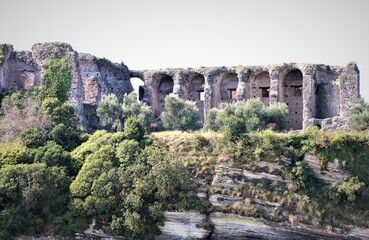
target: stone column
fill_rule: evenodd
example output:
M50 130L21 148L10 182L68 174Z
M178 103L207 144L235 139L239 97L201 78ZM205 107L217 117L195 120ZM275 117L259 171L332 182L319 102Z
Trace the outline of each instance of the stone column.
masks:
M239 80L238 82L237 91L237 95L236 99L237 101L246 100L247 96L246 95L246 91L248 91L247 80L248 82L249 73L244 71L239 71L237 74Z
M309 119L314 117L315 113L316 104L315 93L315 87L314 80L312 76L313 74L313 70L310 66L306 68L301 70L303 74L303 84L302 88L303 106L303 129L305 129L308 125L308 121Z
M349 63L344 69L341 75L340 80L340 116L344 118L344 119L348 119L350 115L351 108L358 102L360 97L359 92L359 71L357 65L354 63Z
M184 88L185 78L184 74L180 71L178 72L176 72L173 77L174 84L173 87L173 93L181 98L183 98L184 92Z
M204 109L204 122L206 122L207 116L208 111L213 107L212 103L213 99L214 81L213 77L210 75L206 74L205 76L204 74L205 81L204 96L205 94Z
M280 85L279 77L279 73L278 69L274 68L270 69L269 68L270 84L269 100L269 104L272 104L278 102L279 96L279 83Z

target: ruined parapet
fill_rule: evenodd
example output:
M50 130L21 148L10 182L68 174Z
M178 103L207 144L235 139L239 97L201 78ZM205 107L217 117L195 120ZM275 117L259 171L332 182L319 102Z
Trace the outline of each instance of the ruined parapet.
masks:
M33 86L42 86L43 67L49 58L54 55L58 57L66 57L71 68L72 78L68 102L74 107L82 125L89 130L97 129L98 125L98 119L96 115L96 110L102 97L110 93L114 93L122 101L124 93L132 92L133 88L130 82L130 73L127 67L123 64L116 64L106 59L100 59L88 54L78 54L69 44L63 43L38 43L32 46L32 51L14 51L13 45L0 45L0 49L4 49L4 58L0 65L0 86L1 90L15 89L18 90L26 90Z
M262 66L214 67L186 68L186 69L177 68L140 71L131 71L131 76L139 76L145 83L145 98L152 107L155 117L159 116L161 112L165 110L164 99L166 95L173 93L186 100L191 100L197 103L202 119L206 119L206 114L211 108L218 107L223 103L229 103L258 97L266 105L282 101L288 105L289 113L287 119L287 128L296 130L312 126L318 126L325 130L339 129L348 130L348 118L351 107L359 100L359 72L355 64L350 64L346 67L332 66L317 64L301 64L291 63L284 64Z

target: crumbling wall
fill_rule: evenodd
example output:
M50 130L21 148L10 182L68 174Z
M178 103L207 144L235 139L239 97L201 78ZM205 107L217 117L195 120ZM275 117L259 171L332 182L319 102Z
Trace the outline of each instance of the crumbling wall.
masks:
M13 46L9 45L0 45L1 48L5 49L5 56L3 62L0 66L0 84L1 90L15 89L23 91L28 89L33 86L42 86L42 76L44 71L43 66L52 55L59 57L66 57L72 73L71 87L68 102L74 107L82 125L90 131L98 128L98 119L96 115L96 110L101 99L106 95L110 93L116 94L121 101L123 98L123 94L131 92L133 89L129 80L130 73L127 67L123 64L115 64L105 59L99 59L89 54L78 54L69 44L63 43L38 43L32 46L32 51L14 51Z
M242 66L234 67L206 67L182 69L178 68L138 71L131 71L123 64L115 64L106 59L100 59L88 54L77 53L68 43L43 43L34 45L31 51L15 51L11 45L0 45L4 56L1 60L0 69L0 86L1 90L11 89L26 90L33 86L40 86L45 62L53 55L67 58L72 70L72 80L69 101L75 108L81 123L89 130L98 128L98 119L96 115L96 110L101 99L108 94L115 94L119 100L123 100L123 95L133 90L130 80L131 77L138 77L144 81L144 85L140 90L140 99L151 105L154 117L158 117L165 110L164 99L166 95L173 93L184 99L196 102L201 117L205 122L207 112L214 107L218 107L223 103L227 103L259 97L264 104L279 102L285 102L289 107L288 128L299 129L315 125L319 126L324 129L347 129L350 110L357 102L359 98L359 71L355 63L351 63L344 67L296 63L246 67Z
M212 108L220 106L222 102L227 103L259 97L264 104L279 102L284 102L288 105L289 113L287 118L288 128L297 130L310 126L316 125L328 130L332 128L339 129L347 129L347 117L349 113L348 107L356 103L359 96L359 73L355 64L345 68L336 66L291 63L287 64L247 67L240 66L236 67L208 67L181 69L177 68L142 71L132 71L130 75L139 76L145 81L145 95L144 99L148 99L157 117L166 108L162 104L160 109L155 107L157 99L165 97L166 93L162 95L157 91L158 85L157 75L166 74L171 76L174 83L173 92L184 99L189 99L197 103L200 114L204 113L205 121L207 112ZM198 101L198 93L204 89L204 101ZM200 87L201 82L205 85Z
M250 91L251 89L251 93L250 95L254 98L260 98L260 99L265 105L269 105L270 87L270 79L269 72L265 71L263 71L259 73L252 79L251 86Z
M339 77L342 72L342 69L333 69L329 66L318 66L315 75L315 84L316 106L316 118L322 119L329 118L340 115L340 105L338 104L340 101L340 86Z

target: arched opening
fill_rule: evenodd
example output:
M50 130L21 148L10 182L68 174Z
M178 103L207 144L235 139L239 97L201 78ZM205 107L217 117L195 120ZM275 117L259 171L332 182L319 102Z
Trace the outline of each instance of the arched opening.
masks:
M193 73L188 76L187 83L187 85L185 89L184 99L190 100L196 102L197 108L198 108L201 120L204 121L204 107L205 95L204 91L205 85L205 79L203 75L198 73Z
M339 84L337 80L339 75L330 70L330 68L324 68L322 67L316 71L315 76L315 94L316 106L315 117L319 119L332 118L330 117L339 116L340 112L340 107L338 103L340 102L340 90Z
M160 115L161 112L165 111L165 102L164 100L166 96L174 92L173 91L174 82L172 77L166 74L162 74L159 80L158 93L158 112L156 113L156 117Z
M143 99L144 95L144 81L142 79L135 77L131 77L133 78L130 78L131 83L134 89L134 92L137 94L138 100L142 101L141 100Z
M253 80L251 84L251 89L250 87L251 93L251 97L256 98L260 98L260 99L265 105L269 105L270 87L270 79L269 72L265 71L258 73Z
M303 115L303 88L302 90L303 84L303 75L301 71L297 69L289 70L282 81L283 85L283 96L281 96L284 101L288 106L289 113L287 117L287 129L293 129L295 130L302 129Z
M221 102L231 103L235 101L236 100L237 92L238 78L237 74L232 72L227 72L229 73L224 73L221 80Z

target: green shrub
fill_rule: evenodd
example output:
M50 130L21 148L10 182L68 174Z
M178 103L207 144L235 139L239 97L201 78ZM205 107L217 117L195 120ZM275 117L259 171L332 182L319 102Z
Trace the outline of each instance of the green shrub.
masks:
M117 151L116 155L120 163L120 166L126 167L132 164L135 160L136 155L138 154L139 144L140 143L135 140L124 140L124 141L120 143L117 147Z
M27 128L22 132L20 136L21 142L23 145L24 146L28 148L36 148L41 146L45 144L45 138L43 134L40 129L36 128Z
M351 110L351 112L349 120L349 124L351 129L358 131L369 129L369 106L362 98Z
M276 130L281 130L286 128L286 117L288 113L288 109L286 105L281 103L273 104L269 106L264 106L262 102L258 99L251 99L247 101L240 101L230 104L226 104L220 109L211 109L208 113L205 129L216 131L220 130L225 133L225 136L233 141L239 138L242 134L254 131L266 129L269 123L273 122L276 123Z
M184 131L189 130L196 130L201 128L200 117L198 110L196 106L195 102L183 100L173 94L171 94L165 97L165 107L166 111L162 113L160 117L163 122L164 127L169 130L180 130Z
M44 73L42 79L42 87L41 94L43 98L53 97L57 98L60 102L64 102L68 100L72 77L71 73L71 69L68 62L68 58L60 58L53 56L44 64Z
M70 179L66 175L62 168L54 167L50 168L43 164L19 164L17 165L10 165L0 168L0 205L2 209L0 212L0 239L10 239L20 234L29 235L35 235L47 230L52 229L53 220L58 216L62 216L67 209L69 198L69 189Z
M125 121L124 128L124 134L125 138L139 141L144 138L145 130L140 120L134 117L130 117Z
M139 119L142 123L145 128L148 128L149 124L151 121L151 108L144 103L138 101L136 93L132 92L132 93L124 95L123 103L120 104L116 95L112 94L108 95L102 99L97 110L97 115L100 119L102 125L107 127L115 131L123 131L124 122L130 117L135 117Z
M2 45L0 48L0 66L4 63L6 52L4 47Z
M353 177L351 178L347 178L346 177L345 182L338 186L338 192L345 195L350 202L354 202L356 200L356 196L357 194L364 185L365 187L365 185L362 181L361 183L357 177Z

